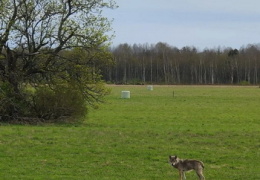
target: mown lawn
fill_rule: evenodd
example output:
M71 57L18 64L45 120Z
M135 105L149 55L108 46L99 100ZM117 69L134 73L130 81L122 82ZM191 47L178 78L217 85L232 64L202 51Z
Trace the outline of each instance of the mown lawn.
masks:
M205 165L205 177L209 180L223 180L227 179L238 180L256 180L260 179L259 153L260 147L260 87L208 86L154 86L154 91L148 91L145 86L108 86L112 90L110 95L106 97L106 103L101 105L99 109L92 109L83 124L65 125L26 126L10 125L0 125L0 179L75 179L112 180L116 179L147 180L151 179L158 180L178 179L178 172L168 164L168 156L176 154L183 158L192 158L202 160ZM120 98L122 89L131 91L131 99L125 99ZM186 174L187 179L198 179L193 171Z

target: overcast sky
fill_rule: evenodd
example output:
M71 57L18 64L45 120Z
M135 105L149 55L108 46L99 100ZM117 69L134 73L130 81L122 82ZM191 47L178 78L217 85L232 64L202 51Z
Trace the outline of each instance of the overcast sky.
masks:
M113 40L113 46L122 43L135 44L133 43L142 44L146 43L153 44L160 42L165 42L173 46L180 48L186 46L194 46L202 50L205 48L215 48L219 46L224 47L240 48L244 45L260 43L260 0L116 0L117 4L119 8L112 10L105 11L105 16L115 19L112 26L116 36Z

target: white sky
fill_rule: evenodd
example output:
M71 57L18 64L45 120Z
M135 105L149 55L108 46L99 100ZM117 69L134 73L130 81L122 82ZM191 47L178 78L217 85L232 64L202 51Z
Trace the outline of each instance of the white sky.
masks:
M136 44L143 44L145 43L154 44L158 42L165 42L173 46L180 48L186 46L194 46L200 49L209 48L215 48L219 46L224 47L240 48L244 45L260 43L260 0L116 0L117 4L119 8L112 10L106 10L104 14L106 17L115 19L112 26L116 36L113 40L113 45L117 45L121 43Z

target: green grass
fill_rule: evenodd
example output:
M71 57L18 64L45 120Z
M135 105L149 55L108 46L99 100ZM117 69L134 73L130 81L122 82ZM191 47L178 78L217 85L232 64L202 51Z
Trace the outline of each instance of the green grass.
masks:
M204 173L207 180L223 180L227 179L238 180L260 180L259 152L260 148L260 110L260 91L259 87L207 86L154 86L154 91L148 91L145 86L109 86L112 91L110 95L106 97L106 103L101 105L99 109L91 110L84 124L70 125L20 126L12 125L0 125L0 179L75 179L112 180L116 179L147 180L163 180L178 179L178 172L168 164L168 156L176 154L183 158L192 158L202 160L205 165ZM122 89L131 91L131 99L125 99L120 98ZM187 179L198 179L193 171L186 174Z

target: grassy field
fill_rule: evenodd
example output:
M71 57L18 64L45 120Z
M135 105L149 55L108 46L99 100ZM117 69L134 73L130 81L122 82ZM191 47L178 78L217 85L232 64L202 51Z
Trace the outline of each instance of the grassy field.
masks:
M259 154L260 150L260 89L256 87L210 86L154 86L154 91L148 91L145 86L109 86L112 91L110 95L106 97L106 103L101 105L99 109L91 109L88 116L83 124L31 126L5 125L0 125L0 179L6 180L15 179L64 179L117 180L163 180L178 179L178 172L168 164L168 156L176 154L182 158L192 158L202 160L205 165L204 173L207 180L260 180ZM125 99L120 98L122 89L131 91L131 99ZM187 172L186 177L191 180L197 178L194 172Z

